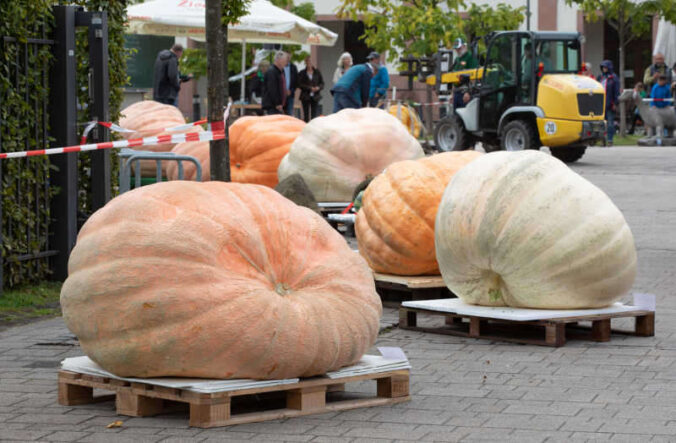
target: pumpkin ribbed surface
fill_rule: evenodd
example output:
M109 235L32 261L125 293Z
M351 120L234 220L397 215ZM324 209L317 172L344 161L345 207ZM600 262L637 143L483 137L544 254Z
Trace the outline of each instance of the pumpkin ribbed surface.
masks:
M165 129L185 124L185 119L179 110L174 106L164 104L151 100L148 100L134 103L121 111L120 115L119 125L124 128L137 131L133 133L119 133L123 138L128 139L142 138L170 134L179 134L180 132L166 132ZM132 149L144 151L161 152L170 152L175 145L174 143L134 147ZM156 173L156 163L153 161L145 160L141 162L141 169L144 176L154 176ZM201 131L201 127L197 127L188 132L194 132Z
M277 170L282 159L288 152L293 142L301 132L306 122L287 115L271 115L262 117L252 116L242 117L236 120L229 128L229 139L231 178L233 182L259 184L274 188L278 182ZM202 181L210 180L209 142L185 142L175 146L172 152L196 157L202 165ZM184 163L184 180L195 180L196 168L192 163ZM167 165L167 175L170 180L176 180L178 176L178 166L173 162Z
M438 211L435 228L437 258L444 281L451 290L466 302L481 305L560 309L590 308L608 306L631 289L636 273L636 252L632 234L621 212L604 192L551 156L535 151L497 152L479 157L456 174L445 191Z
M62 289L61 300L65 323L79 339L85 353L104 368L120 376L154 377L165 376L274 379L321 374L356 362L376 340L382 308L368 266L320 216L289 201L268 187L220 182L203 183L176 181L146 186L119 196L93 215L82 228L69 262L69 276Z
M363 196L363 205L356 217L356 233L360 252L374 271L388 274L403 275L439 274L434 245L434 226L437 209L446 186L457 171L482 154L475 151L464 151L443 153L416 160L397 162L390 165L370 183Z
M389 107L388 112L396 118L407 128L408 132L416 138L420 136L422 127L422 123L416 111L410 105L396 104Z
M394 117L382 110L373 108L345 109L337 113L311 120L294 142L289 152L281 162L278 172L280 181L295 173L300 173L319 202L346 202L351 200L354 188L369 175L374 176L380 173L390 164L397 161L414 159L423 157L424 153L418 141L408 133L405 127Z
M283 158L289 151L293 143L306 125L305 121L286 115L271 115L260 117L243 117L235 121L229 130L231 151L230 150L232 180L236 182L261 184L270 187L276 186L278 182L277 170Z

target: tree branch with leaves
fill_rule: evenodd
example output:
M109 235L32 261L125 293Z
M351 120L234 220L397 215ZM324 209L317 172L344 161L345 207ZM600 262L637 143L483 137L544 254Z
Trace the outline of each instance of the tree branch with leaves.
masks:
M338 13L340 17L363 21L366 28L363 39L368 46L380 52L394 49L401 50L404 54L415 57L431 56L442 47L450 48L455 38L465 37L467 41L473 42L493 31L517 29L524 19L525 7L514 8L501 2L493 6L471 4L464 20L460 14L467 6L464 0L416 0L405 2L393 2L386 0L342 0ZM398 51L389 51L389 58L392 62L398 58Z
M658 15L673 23L676 23L676 3L672 0L647 0L643 1L629 0L565 0L570 5L576 5L584 12L586 20L593 22L603 19L618 33L619 63L617 67L619 73L621 89L625 83L625 62L627 45L636 38L646 35L651 31L654 16ZM626 131L626 123L624 117L624 104L621 102L620 134L624 135Z

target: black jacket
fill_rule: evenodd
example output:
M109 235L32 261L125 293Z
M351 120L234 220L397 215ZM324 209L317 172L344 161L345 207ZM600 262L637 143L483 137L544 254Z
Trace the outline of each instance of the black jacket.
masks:
M282 71L274 64L265 72L262 90L262 109L274 109L275 107L283 104L283 90L281 89Z
M161 50L158 55L155 62L154 68L153 99L173 99L177 97L180 89L180 80L178 66L178 60L175 54L169 50Z
M321 98L321 92L325 86L321 72L315 68L313 72L312 80L308 77L306 69L303 69L298 75L298 86L301 90L300 97L300 101L319 101ZM311 94L311 87L319 86L319 91L315 92L313 97Z

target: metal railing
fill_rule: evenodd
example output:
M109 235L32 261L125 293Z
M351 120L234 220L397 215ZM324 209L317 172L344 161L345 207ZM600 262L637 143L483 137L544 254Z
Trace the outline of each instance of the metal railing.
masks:
M156 181L161 183L163 174L162 167L162 161L174 161L178 163L178 179L182 181L184 174L183 161L192 162L196 167L196 172L195 181L201 181L202 177L202 168L198 159L194 157L186 155L181 155L170 152L139 151L127 148L122 148L118 154L120 167L119 170L119 193L121 194L130 190L131 186L131 180L132 166L134 166L134 179L135 188L141 187L142 182L141 167L140 160L150 160L156 162Z

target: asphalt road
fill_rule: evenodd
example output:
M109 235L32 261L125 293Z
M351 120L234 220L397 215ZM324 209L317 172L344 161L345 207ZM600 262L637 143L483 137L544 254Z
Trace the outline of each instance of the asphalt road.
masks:
M384 441L628 441L676 441L676 148L591 148L582 160L571 167L604 190L622 210L635 236L640 270L633 290L657 295L656 336L651 338L615 336L607 344L573 340L561 348L516 345L407 331L394 328L382 334L377 344L403 347L412 364L411 402L391 407L379 407L208 430L188 428L186 415L181 413L148 418L116 417L112 401L73 407L60 407L56 401L56 372L63 357L81 355L81 351L60 318L34 323L0 332L0 440L90 441L311 441L315 442ZM386 309L383 321L385 325L398 323L395 309ZM119 419L123 421L122 427L107 429L105 425Z

